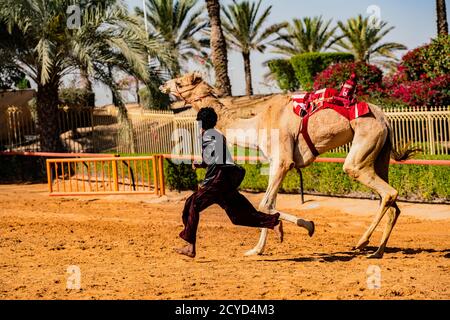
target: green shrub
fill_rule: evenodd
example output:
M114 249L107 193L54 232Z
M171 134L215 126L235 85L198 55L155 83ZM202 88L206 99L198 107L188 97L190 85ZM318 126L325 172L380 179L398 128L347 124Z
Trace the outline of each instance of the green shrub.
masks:
M413 49L403 56L402 60L398 67L396 81L417 81L425 79L434 79L441 76L444 76L450 73L450 35L445 36L441 36L435 39L429 44Z
M22 90L30 89L31 87L30 81L25 76L17 82L16 85L17 89Z
M7 50L0 48L0 91L3 90L14 89L12 88L16 87L21 90L20 83L25 78L25 74L15 65L13 53Z
M47 177L46 172L45 158L41 157L27 156L8 156L2 155L0 158L0 183L10 183L33 182L45 182Z
M59 90L59 99L61 105L66 105L70 107L91 107L95 106L95 93L91 91L87 90L83 88L64 88Z
M168 188L171 190L181 191L190 190L197 190L197 176L195 172L192 168L190 164L176 164L171 161L167 160L167 164L168 165L164 166L166 183Z
M287 91L294 91L298 89L299 85L293 68L289 60L280 59L278 60L271 60L268 65L271 71L275 76L277 80L278 85L282 90Z
M432 40L432 42L424 53L426 61L424 68L427 73L428 77L432 79L450 74L450 35L442 35L437 38Z
M329 66L334 63L343 62L349 62L354 61L354 55L347 53L304 53L292 57L290 61L295 72L296 78L300 85L303 90L312 91L314 83L314 79L316 75L324 70Z
M399 197L405 199L423 201L441 200L450 201L450 168L443 166L394 165L390 167L390 184L399 191ZM342 164L336 163L315 163L308 167L302 170L304 181L304 188L305 192L319 193L332 196L335 195L347 195L373 197L378 197L371 190L351 178L343 172ZM242 190L256 192L265 192L268 185L268 175L261 175L261 168L267 168L267 165L255 164L244 165L246 172L246 176L240 187ZM292 170L287 175L280 189L280 193L290 193L295 194L299 193L300 183L300 178L296 171ZM197 175L199 180L203 179L205 172L204 170L198 170Z

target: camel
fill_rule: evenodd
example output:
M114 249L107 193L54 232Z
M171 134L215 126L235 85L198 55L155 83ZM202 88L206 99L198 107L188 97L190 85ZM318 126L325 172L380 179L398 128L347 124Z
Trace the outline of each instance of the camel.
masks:
M350 121L333 110L325 109L313 114L309 121L308 133L317 150L321 154L351 142L352 146L343 166L343 170L351 177L376 192L380 197L380 204L372 223L353 249L361 252L368 244L373 233L386 213L388 217L380 245L377 250L367 257L377 259L383 257L387 243L400 214L400 210L396 203L398 191L388 184L388 170L391 156L398 161L406 160L413 151L405 150L401 153L395 150L392 141L392 131L388 121L379 107L369 104L370 114ZM244 145L251 148L257 148L269 159L269 186L258 208L261 212L271 213L275 211L277 193L288 171L295 168L299 170L312 164L316 158L299 132L301 119L293 113L290 95L279 95L266 101L267 107L251 119L236 119L232 110L223 106L214 93L214 89L197 73L191 73L166 82L159 88L162 92L170 94L198 111L203 107L209 106L214 108L219 116L218 129L225 133L228 140L228 132L232 129L250 130L273 129L278 130L279 140L275 143L265 135L249 138ZM263 254L267 238L267 229L262 229L258 243L254 248L246 252L246 255L258 255ZM297 217L287 215L289 221L296 223Z

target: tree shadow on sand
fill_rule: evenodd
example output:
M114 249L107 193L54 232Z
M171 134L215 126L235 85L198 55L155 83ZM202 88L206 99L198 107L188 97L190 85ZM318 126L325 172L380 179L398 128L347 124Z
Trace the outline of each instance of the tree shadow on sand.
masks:
M297 262L347 262L352 260L357 257L361 256L365 256L376 251L378 247L367 246L364 250L360 251L354 251L352 250L343 252L325 253L318 253L311 256L301 257L297 258L275 259L267 259L261 261L274 262L280 262L284 261ZM400 253L406 256L414 255L424 253L435 253L443 257L449 259L450 257L450 249L441 250L418 248L405 248L389 247L384 250L386 254Z

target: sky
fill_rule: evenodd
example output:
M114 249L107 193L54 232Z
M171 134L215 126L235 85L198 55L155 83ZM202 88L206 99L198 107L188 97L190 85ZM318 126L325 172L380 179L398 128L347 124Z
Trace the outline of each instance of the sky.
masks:
M386 42L392 41L401 43L412 49L428 42L437 34L435 0L262 0L262 7L273 6L268 20L267 25L304 17L321 15L326 19L333 19L334 22L356 16L359 14L368 15L367 10L370 6L376 6L380 9L381 19L387 22L389 26L395 26L394 30L385 37ZM253 75L254 94L277 92L277 88L262 84L263 76L268 70L262 65L264 61L277 57L268 50L264 53L253 52L251 56L251 63ZM245 91L245 85L243 63L241 54L231 51L229 55L229 71L234 95L243 95ZM142 7L142 0L126 0L127 5L131 8L138 6ZM230 4L233 0L220 0L223 5ZM450 2L447 6L447 13L450 18ZM188 67L193 71L198 67L193 65ZM203 5L204 1L199 0L199 5Z

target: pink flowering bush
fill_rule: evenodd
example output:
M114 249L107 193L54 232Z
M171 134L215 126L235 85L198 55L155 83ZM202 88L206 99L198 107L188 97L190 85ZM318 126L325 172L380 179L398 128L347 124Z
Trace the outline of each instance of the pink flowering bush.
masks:
M443 106L450 105L450 36L443 36L433 40L430 44L412 50L403 57L394 74L383 78L382 71L375 66L362 62L333 64L315 77L314 90L329 87L339 89L341 84L349 78L353 71L358 75L358 84L356 94L360 100L374 103L383 106Z
M437 106L450 105L450 36L443 36L433 40L430 44L409 51L403 58L397 69L397 72L391 77L386 77L383 83L385 94L410 106Z
M401 83L395 83L385 91L389 91L392 97L401 101L410 106L443 106L450 105L450 75L443 75L445 76L440 76L434 79L429 79L423 76L420 80L414 81L408 81Z
M381 90L382 86L383 74L381 70L375 66L362 62L353 62L349 63L338 63L332 65L316 76L313 89L318 90L322 88L334 88L338 90L340 89L341 84L348 80L353 72L357 75L357 84L356 95L361 96L370 95L372 92Z
M426 71L424 68L426 61L426 57L424 53L428 46L424 46L412 50L403 56L401 63L398 67L397 72L395 76L397 80L408 81L417 81L422 79L426 75Z

